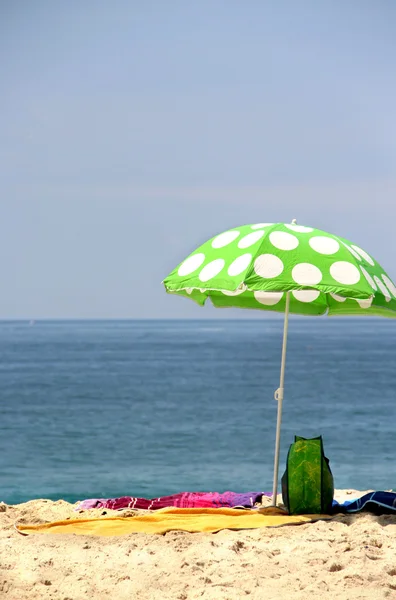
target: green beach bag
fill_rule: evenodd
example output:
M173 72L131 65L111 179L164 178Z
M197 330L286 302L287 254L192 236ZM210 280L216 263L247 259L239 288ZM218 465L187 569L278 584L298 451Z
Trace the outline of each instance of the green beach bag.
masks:
M283 501L290 515L303 514L330 514L334 495L334 482L332 473L329 465L329 461L324 454L322 437L307 439L295 435L295 442L291 444L288 452L286 469L282 479L282 493Z

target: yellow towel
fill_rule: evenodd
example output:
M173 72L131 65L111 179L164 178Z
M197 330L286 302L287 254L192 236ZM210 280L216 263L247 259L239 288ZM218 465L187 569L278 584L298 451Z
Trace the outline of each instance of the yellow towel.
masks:
M256 510L229 509L225 508L187 509L171 507L132 517L110 517L90 519L67 520L37 525L16 524L16 529L23 534L37 533L91 535L100 536L116 536L135 533L163 534L170 531L205 532L217 532L223 529L249 529L265 527L277 527L285 525L298 525L321 519L331 519L329 515L306 515L290 516L279 509L272 508Z

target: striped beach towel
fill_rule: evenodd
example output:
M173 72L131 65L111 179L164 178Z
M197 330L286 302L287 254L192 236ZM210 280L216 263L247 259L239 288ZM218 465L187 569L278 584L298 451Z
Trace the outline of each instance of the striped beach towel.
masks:
M231 508L238 507L251 508L261 504L263 496L272 496L267 492L249 492L239 493L228 491L223 493L213 492L183 492L172 495L149 499L136 497L127 496L106 499L100 498L87 499L80 502L75 510L87 510L95 508L99 508L117 510L129 508L140 509L156 510L168 507L189 508Z

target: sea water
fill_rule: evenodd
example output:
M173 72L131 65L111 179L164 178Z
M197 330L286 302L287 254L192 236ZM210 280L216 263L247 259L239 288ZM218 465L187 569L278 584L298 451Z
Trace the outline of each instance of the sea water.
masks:
M114 497L124 495L152 497L184 491L266 490L271 492L277 406L272 394L278 388L283 321L266 317L256 320L237 320L0 322L0 501L15 503L38 497L73 501L89 497ZM290 318L281 445L280 474L284 471L287 451L295 435L309 437L322 436L337 488L378 489L396 488L395 446L396 436L396 321L382 319Z

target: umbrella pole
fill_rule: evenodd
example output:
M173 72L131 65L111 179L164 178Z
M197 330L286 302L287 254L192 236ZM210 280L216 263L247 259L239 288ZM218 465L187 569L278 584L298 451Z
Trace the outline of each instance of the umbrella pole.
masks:
M288 327L290 303L290 292L286 293L285 315L284 320L283 340L280 376L280 383L279 387L275 392L274 396L278 403L277 419L275 448L274 467L273 492L272 503L273 507L277 505L278 474L279 466L280 442L281 423L282 415L282 409L284 393L284 382L286 358Z

